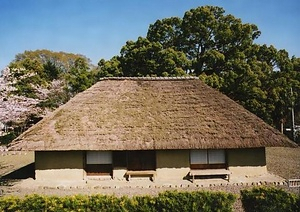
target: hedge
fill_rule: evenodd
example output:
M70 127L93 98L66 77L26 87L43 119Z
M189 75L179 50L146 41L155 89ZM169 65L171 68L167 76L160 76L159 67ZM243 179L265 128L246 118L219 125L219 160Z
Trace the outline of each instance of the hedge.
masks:
M279 188L269 187L255 187L249 190L241 190L241 198L244 210L247 212L273 212L277 211L284 212L300 212L300 196L295 194L289 193Z
M112 195L93 195L89 196L85 195L78 195L62 197L37 195L28 195L23 198L11 196L7 197L0 197L0 211L10 212L15 211L23 212L24 211L45 211L49 212L60 211L85 211L89 212L96 211L128 211L132 212L143 211L151 212L178 211L182 212L187 211L189 212L194 211L232 211L232 206L236 199L235 195L229 193L200 191L192 192L165 191L157 196L137 196L130 198L125 196L121 197L117 197Z

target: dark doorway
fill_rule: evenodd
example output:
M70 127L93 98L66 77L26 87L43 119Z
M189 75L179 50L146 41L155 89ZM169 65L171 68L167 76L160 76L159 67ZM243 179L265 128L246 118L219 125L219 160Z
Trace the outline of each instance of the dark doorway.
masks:
M156 168L156 156L155 151L150 150L146 150L144 151L128 151L127 156L127 160L128 170L134 170L132 171L143 170L155 170Z

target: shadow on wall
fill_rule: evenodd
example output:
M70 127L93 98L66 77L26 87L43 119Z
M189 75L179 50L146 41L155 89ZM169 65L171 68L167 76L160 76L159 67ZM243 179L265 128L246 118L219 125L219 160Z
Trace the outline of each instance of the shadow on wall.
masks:
M20 179L35 178L35 163L30 163L32 164L29 164L16 170L9 173L3 176L2 176L0 180L9 180Z

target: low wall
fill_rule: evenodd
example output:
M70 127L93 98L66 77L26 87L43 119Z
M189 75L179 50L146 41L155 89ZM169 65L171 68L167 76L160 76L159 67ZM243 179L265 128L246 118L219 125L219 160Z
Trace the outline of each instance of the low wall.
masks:
M228 167L231 172L233 177L244 176L250 176L248 177L261 175L267 173L266 160L265 148L250 148L248 149L231 149L227 150L227 157Z
M190 169L189 166L189 150L160 150L156 152L156 167L157 179L184 179L187 175L188 174Z
M36 180L43 180L64 181L64 180L69 181L74 181L83 180L85 175L85 173L83 169L51 169L47 170L35 170Z
M38 180L82 180L85 178L84 163L83 159L84 159L82 151L35 151L35 178Z
M231 172L231 178L246 177L253 177L262 175L267 173L267 167L265 166L258 166L254 167L250 166L240 166L236 167L229 167L229 169Z
M125 177L124 177L127 171L127 168L125 167L114 167L113 172L113 179L120 180L125 180Z
M57 179L58 180L81 180L86 179L86 173L84 170L84 151L37 151L35 154L35 176L37 180ZM267 173L266 162L265 148L253 148L249 149L230 149L226 150L227 163L232 177L245 176L255 176ZM186 178L190 170L190 150L158 150L156 153L156 179L174 179L181 180ZM124 180L124 176L127 170L126 167L115 167L113 170L113 178L119 180Z

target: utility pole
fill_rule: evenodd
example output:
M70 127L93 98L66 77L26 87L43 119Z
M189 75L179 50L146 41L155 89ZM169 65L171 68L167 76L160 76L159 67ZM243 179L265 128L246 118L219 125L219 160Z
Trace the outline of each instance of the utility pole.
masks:
M294 104L292 100L291 111L291 127L292 137L295 142L295 122L294 118L295 120L294 113ZM293 96L293 91L291 86L291 99Z

